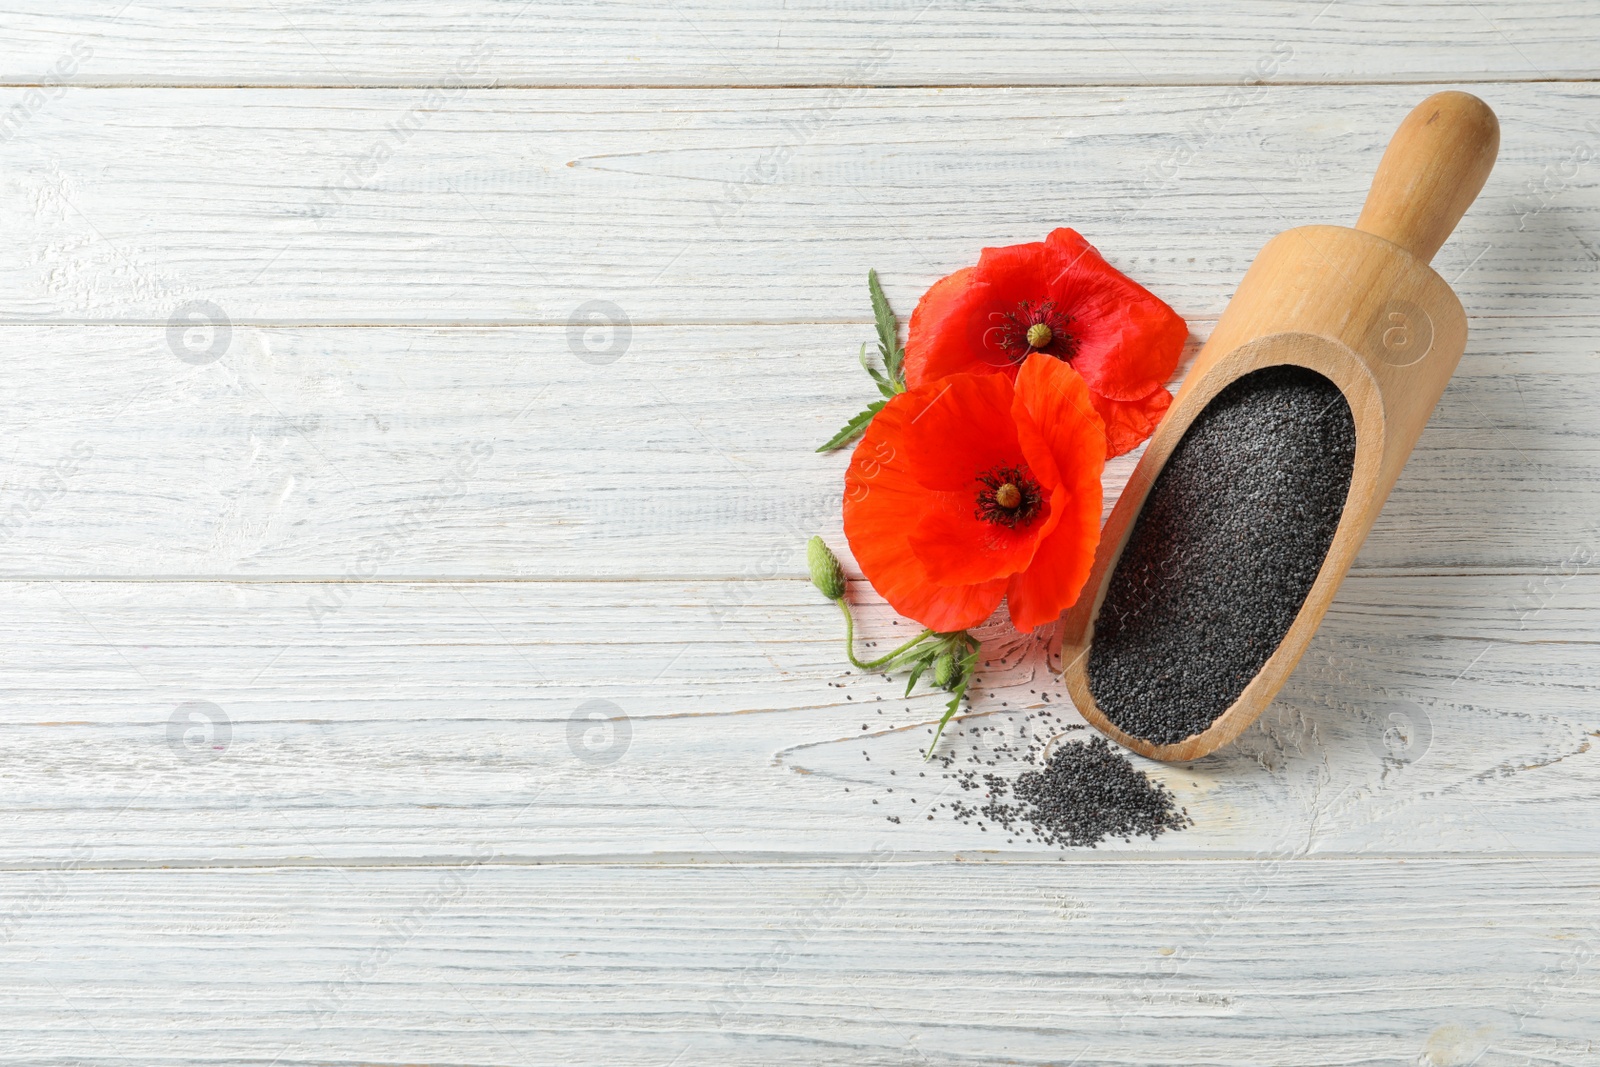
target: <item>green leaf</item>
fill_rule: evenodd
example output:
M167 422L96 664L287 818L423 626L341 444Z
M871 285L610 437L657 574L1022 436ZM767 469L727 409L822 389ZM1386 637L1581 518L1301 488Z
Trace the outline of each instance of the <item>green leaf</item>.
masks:
M925 657L918 660L910 675L905 693L906 697L910 696L912 690L921 676L925 671L931 662L930 658Z
M956 714L973 678L980 659L981 649L980 643L969 635L962 633L956 636L957 647L964 646L967 650L960 660L957 666L958 683L953 690L945 712L925 753L925 761L931 758L946 725Z
M925 755L925 761L931 758L946 725L956 714L965 691L963 686L962 689L955 693L947 705L946 710L937 727L933 738L929 745Z
M878 337L880 353L886 362L898 348L898 322L883 291L875 270L869 270L868 280L870 297L874 315Z
M898 322L883 291L875 270L869 270L868 282L878 338L879 352L889 381L895 388L896 394L905 390L903 370L904 352L898 341Z
M886 361L886 368L889 379L895 393L906 392L906 387L903 364L905 354L903 348L897 348Z
M903 387L897 387L893 381L878 370L869 362L866 353L866 343L863 341L858 356L858 360L865 371L873 378L881 394L887 399L891 399L899 392L903 391Z
M846 444L864 432L874 416L883 408L887 400L870 403L866 409L850 419L841 430L815 451L819 453L833 451Z

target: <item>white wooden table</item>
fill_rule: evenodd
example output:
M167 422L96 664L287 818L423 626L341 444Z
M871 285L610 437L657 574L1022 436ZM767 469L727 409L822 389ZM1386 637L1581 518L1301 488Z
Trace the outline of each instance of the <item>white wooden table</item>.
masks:
M0 341L5 362L0 485L0 1064L64 1064L1542 1064L1600 1064L1600 526L1600 7L1595 2L963 3L956 0L507 0L325 2L14 0L0 21ZM1073 225L1180 311L1203 340L1257 247L1290 224L1353 221L1386 139L1411 104L1446 85L1478 92L1502 118L1501 162L1437 265L1472 315L1469 350L1310 655L1265 719L1228 751L1186 767L1148 764L1196 820L1184 833L1068 853L1031 850L946 819L889 821L950 789L916 758L940 699L844 671L837 613L805 581L803 540L818 531L838 546L842 458L810 451L870 396L853 354L870 332L864 273L876 266L898 310L981 248ZM967 758L1056 698L1047 640L1008 641L995 630L997 654L952 750ZM891 615L856 582L867 631L891 636ZM1110 498L1132 468L1127 457L1107 471Z

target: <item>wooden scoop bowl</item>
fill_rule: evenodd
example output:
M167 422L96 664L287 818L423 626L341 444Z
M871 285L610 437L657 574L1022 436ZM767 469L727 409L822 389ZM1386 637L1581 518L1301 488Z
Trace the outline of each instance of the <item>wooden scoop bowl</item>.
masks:
M1080 713L1095 727L1129 749L1159 760L1191 760L1231 742L1259 717L1288 678L1314 635L1462 354L1466 338L1466 315L1449 285L1427 265L1479 192L1497 158L1498 122L1489 107L1473 95L1453 91L1434 94L1408 114L1385 151L1356 228L1318 225L1288 230L1260 251L1156 432L1106 524L1093 568L1081 595L1064 619L1063 679ZM1333 381L1349 403L1356 432L1354 467L1342 513L1323 564L1285 637L1239 696L1208 728L1174 743L1158 744L1123 732L1101 712L1090 691L1087 668L1097 615L1118 561L1157 476L1197 416L1221 390L1248 372L1285 363L1307 367Z

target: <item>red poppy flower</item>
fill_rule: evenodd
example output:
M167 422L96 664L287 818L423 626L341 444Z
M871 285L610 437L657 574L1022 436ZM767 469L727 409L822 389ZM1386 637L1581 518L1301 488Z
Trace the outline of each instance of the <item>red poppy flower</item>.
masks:
M1061 361L1039 354L1026 359L1016 375L960 374L895 395L872 420L847 469L843 528L856 559L871 584L898 612L942 633L980 624L1006 599L1013 624L1024 633L1054 620L1075 600L1088 575L1099 537L1105 439L1083 378Z
M1060 227L1043 242L983 249L976 267L964 268L934 284L919 302L910 321L905 364L907 385L914 387L957 373L1005 373L1013 378L1028 356L1039 351L1072 365L1084 378L1107 433L1109 455L1118 455L1138 445L1151 434L1172 401L1164 383L1173 375L1187 335L1187 324L1169 306L1112 266L1075 230Z

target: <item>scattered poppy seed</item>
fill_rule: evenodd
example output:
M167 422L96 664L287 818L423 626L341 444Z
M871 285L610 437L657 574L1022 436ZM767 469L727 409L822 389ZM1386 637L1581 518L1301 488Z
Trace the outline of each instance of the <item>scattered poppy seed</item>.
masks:
M1089 688L1102 712L1123 731L1156 743L1171 744L1204 731L1234 702L1279 646L1317 577L1339 523L1352 475L1357 440L1348 402L1333 381L1306 368L1285 365L1256 370L1225 387L1196 418L1155 481L1111 579L1095 625L1087 669Z

